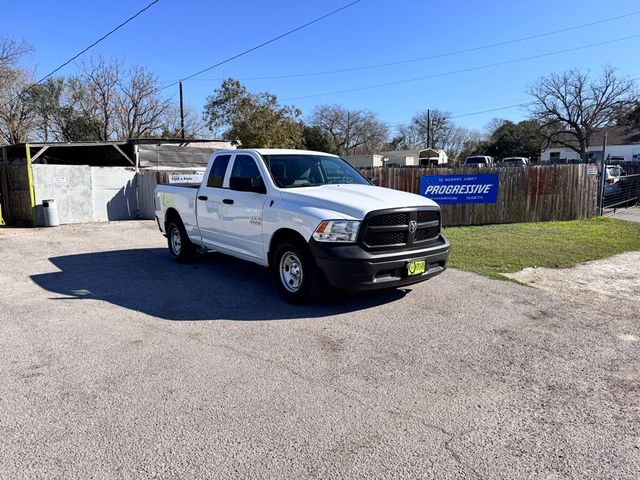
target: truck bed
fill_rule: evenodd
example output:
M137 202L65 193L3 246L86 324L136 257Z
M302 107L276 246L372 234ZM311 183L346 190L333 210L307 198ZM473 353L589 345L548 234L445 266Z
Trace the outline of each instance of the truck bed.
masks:
M196 219L197 197L200 185L184 184L158 184L155 190L156 212L160 224L164 225L165 220L164 215L168 209L173 209L177 211L183 223L188 235L195 241L200 237Z

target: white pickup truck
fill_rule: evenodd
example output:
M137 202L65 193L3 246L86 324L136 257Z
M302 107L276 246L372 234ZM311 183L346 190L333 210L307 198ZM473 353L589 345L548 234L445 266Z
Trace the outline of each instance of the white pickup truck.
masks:
M180 263L192 259L198 249L214 250L272 269L279 290L285 299L294 303L305 303L319 296L326 285L351 291L399 287L427 280L445 270L450 244L441 233L440 208L433 201L417 195L375 186L349 163L337 156L309 151L268 149L217 150L210 160L201 185L158 185L155 192L156 219L161 232L166 236L172 257Z

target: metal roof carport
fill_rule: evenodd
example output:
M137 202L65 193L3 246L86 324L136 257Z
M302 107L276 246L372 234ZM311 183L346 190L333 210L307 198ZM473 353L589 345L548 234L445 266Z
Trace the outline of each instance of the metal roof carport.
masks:
M153 199L148 193L157 182L155 175L146 175L144 195L139 195L140 172L147 170L203 171L213 150L221 148L233 148L229 142L216 140L189 141L168 139L132 139L119 142L82 142L62 143L48 142L11 145L2 147L2 159L0 171L0 200L5 222L14 225L42 225L42 199L54 198L60 210L60 223L72 223L140 218L147 218L153 211L152 205Z

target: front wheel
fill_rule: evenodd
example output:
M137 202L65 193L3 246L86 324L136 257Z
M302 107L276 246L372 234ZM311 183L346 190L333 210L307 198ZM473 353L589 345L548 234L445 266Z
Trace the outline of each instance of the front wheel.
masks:
M307 246L295 241L286 241L277 247L273 259L272 269L279 292L286 301L297 304L309 303L317 299L320 295L322 284L322 277Z
M181 222L173 221L168 225L167 234L168 246L173 260L179 263L183 263L192 260L196 252L196 246L189 240L184 227Z

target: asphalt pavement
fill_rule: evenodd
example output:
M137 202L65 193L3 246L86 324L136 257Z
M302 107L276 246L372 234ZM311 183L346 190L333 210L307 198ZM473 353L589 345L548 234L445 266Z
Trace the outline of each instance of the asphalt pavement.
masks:
M215 254L204 255L191 265L177 265L170 260L165 241L152 222L117 222L32 230L0 231L0 478L449 478L526 479L587 478L638 479L640 468L640 316L560 298L552 293L449 269L433 280L403 290L365 295L335 296L307 308L281 302L266 269Z

